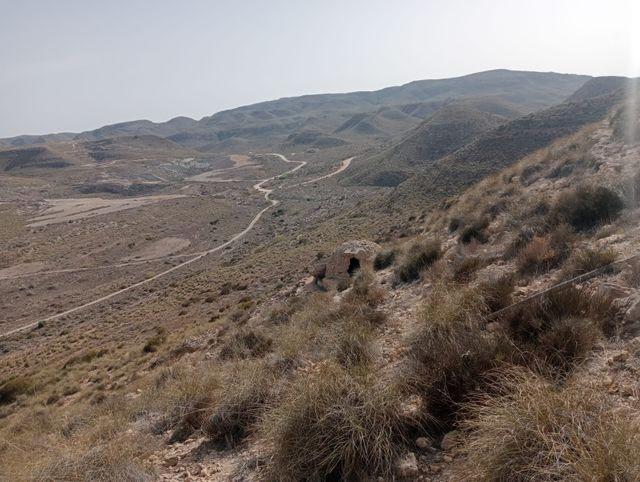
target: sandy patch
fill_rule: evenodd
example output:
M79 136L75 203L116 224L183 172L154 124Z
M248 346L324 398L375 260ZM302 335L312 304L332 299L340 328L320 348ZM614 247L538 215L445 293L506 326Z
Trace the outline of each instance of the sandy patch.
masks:
M16 265L6 268L0 270L0 279L8 279L23 275L26 275L36 273L42 271L48 267L48 265L42 262L34 262L30 263L27 263Z
M53 199L44 201L49 205L40 215L29 220L28 227L36 227L59 223L67 222L73 220L80 220L89 218L104 214L135 208L165 200L186 197L183 195L159 195L155 196L147 196L138 198L118 199L86 198Z
M124 258L123 261L138 260L146 260L159 258L173 254L186 248L191 245L191 241L183 238L167 237L154 242L140 250L130 257Z
M234 167L216 169L186 178L185 181L190 182L229 182L242 181L242 179L233 179L220 177L237 169L246 168L252 169L253 168L258 167L258 164L252 162L250 156L234 154L235 155L229 155L229 159L234 163Z
M229 156L229 159L235 163L235 167L242 167L240 166L251 164L249 156L243 155L234 154Z

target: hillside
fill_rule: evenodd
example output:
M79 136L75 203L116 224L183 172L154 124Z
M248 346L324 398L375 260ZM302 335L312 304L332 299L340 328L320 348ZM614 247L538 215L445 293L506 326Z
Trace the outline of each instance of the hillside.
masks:
M615 105L624 99L624 89L620 89L592 98L587 98L574 102L566 102L546 110L511 121L482 135L468 145L443 158L423 172L408 179L394 190L390 197L390 203L432 202L457 192L465 186L500 170L526 155L549 144L557 139L575 132L585 125L602 120Z
M3 380L0 384L0 470L8 480L82 480L83 474L97 474L105 480L393 480L422 481L516 480L524 474L536 480L638 480L638 352L640 269L637 261L639 201L635 188L640 170L638 148L615 135L616 111L592 125L586 121L610 106L614 96L573 102L518 120L520 139L503 159L548 138L539 133L550 129L554 143L529 153L433 207L403 205L387 226L384 214L363 201L366 189L336 205L331 201L350 192L330 178L314 181L300 169L282 178L269 177L280 205L257 223L262 229L216 257L203 257L198 266L179 272L83 313L71 313L2 339ZM85 246L87 231L108 226L111 236L85 253L103 268L109 251L141 261L162 246L186 246L157 215L170 210L182 233L197 224L202 230L192 241L203 243L230 218L240 215L250 220L238 201L231 210L213 210L216 198L199 191L188 199L175 198L135 219L135 242L122 242L119 221L129 232L132 219L115 216L103 224L61 223L48 227L68 244ZM13 271L2 271L11 301L33 304L46 292L59 309L68 296L52 297L74 281L51 272L32 278L16 278ZM177 261L164 256L151 265L130 265L127 277L104 278L111 272L102 269L92 291L153 278L152 267ZM27 252L19 217L6 224L21 260L35 259L37 243ZM572 118L571 135L556 137L559 129ZM377 240L343 243L355 234ZM501 143L514 133L507 122ZM202 207L212 212L192 212L203 197Z
M269 101L220 112L197 121L182 116L163 123L140 120L111 125L74 135L58 134L47 136L25 136L0 140L0 146L13 147L27 142L40 143L56 140L101 140L119 136L152 135L163 137L189 147L212 149L223 148L224 144L235 139L252 144L255 148L278 145L295 132L306 130L316 131L329 137L339 132L347 134L343 141L370 142L371 138L388 139L417 125L436 110L435 106L454 98L488 97L505 102L522 115L556 104L569 96L588 80L588 76L496 70L448 79L414 81L405 85L368 92L310 95Z
M477 102L463 101L456 101L447 104L411 131L398 143L383 152L372 157L359 160L346 181L355 184L366 184L384 186L392 186L409 177L413 172L425 169L434 161L447 155L469 143L481 134L507 122L508 118L493 112L502 112L512 117L518 117L517 113L506 108L501 104L485 99Z

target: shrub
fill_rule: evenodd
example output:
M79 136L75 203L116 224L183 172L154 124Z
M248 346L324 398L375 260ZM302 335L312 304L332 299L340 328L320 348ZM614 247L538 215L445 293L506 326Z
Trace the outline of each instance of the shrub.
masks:
M448 229L449 233L452 233L458 230L464 224L462 220L459 218L451 218L450 223L449 221Z
M583 291L572 286L567 286L524 305L509 313L505 313L501 320L505 322L510 337L518 348L519 354L517 361L554 378L563 378L579 362L588 354L602 335L603 323L606 319L595 306L594 301Z
M524 274L539 274L544 273L557 266L556 252L552 249L550 241L546 238L535 236L519 253L517 257L516 263L519 273Z
M464 244L470 243L474 239L481 243L486 243L488 239L485 233L485 229L489 226L489 221L486 217L469 226L465 227L462 232L460 236L459 241Z
M483 375L510 357L510 348L505 337L482 330L481 323L481 315L485 308L478 293L470 288L450 290L443 286L435 288L421 316L422 323L412 336L407 369L410 386L419 393L426 402L425 417L436 423L434 427L438 431L451 427L460 403L483 384Z
M268 442L272 443L274 451L270 468L270 480L361 480L376 475L390 477L393 462L398 455L406 436L405 432L406 422L401 415L401 397L390 385L376 385L376 377L366 375L355 377L345 370L331 363L322 363L310 374L301 376L288 386L281 400L266 413L260 432Z
M511 305L511 296L514 290L515 284L515 276L510 274L506 274L501 276L485 280L479 283L478 290L484 301L487 311L494 312Z
M568 259L563 268L563 278L569 279L605 266L609 265L615 261L616 257L616 253L611 250L587 249L577 251L572 257ZM604 270L610 274L614 272L614 268L611 267Z
M485 261L478 257L466 257L455 261L453 268L453 280L459 283L468 283L472 278L475 272L482 267Z
M244 359L244 358L261 357L271 351L272 340L259 333L252 330L246 330L235 333L222 347L220 353L220 359L225 360L235 359L239 358Z
M602 186L596 187L582 186L571 192L562 194L555 205L552 214L557 222L565 221L579 231L585 231L595 227L603 223L609 223L617 218L624 206L623 202L619 195L610 189Z
M354 366L365 366L371 363L374 357L371 339L371 330L367 326L357 323L349 326L340 334L336 344L336 358L339 364L345 368L350 368Z
M541 334L536 341L534 349L535 355L550 367L555 376L564 376L573 366L584 358L601 338L602 333L594 321L584 318L569 317L557 321Z
M42 482L56 480L74 482L107 481L138 482L149 482L156 480L156 476L143 467L141 463L134 461L129 447L125 447L120 443L112 443L91 448L82 453L71 453L58 457L36 469L33 480Z
M512 369L495 375L493 391L496 395L482 397L466 406L470 417L463 425L470 433L463 450L466 456L456 470L455 480L488 481L576 481L590 480L607 481L640 480L640 432L637 419L626 410L613 410L606 396L584 387L572 386L562 389L555 387L529 371L518 369Z
M275 399L279 388L279 379L283 374L278 366L272 367L265 363L245 363L229 367L223 375L220 386L215 392L215 398L213 402L204 412L202 422L202 428L204 432L212 442L230 448L234 447L253 432L255 425L262 415L267 406Z
M393 248L388 250L385 250L378 253L375 257L373 262L373 266L376 271L380 271L389 267L393 264L396 258L396 252Z
M441 253L440 242L435 240L428 240L423 242L416 242L409 248L398 266L396 267L395 274L398 280L402 282L410 282L418 279L422 270L441 257Z
M23 377L16 377L6 381L0 385L0 405L12 403L21 395L32 393L35 389L33 382L29 378Z
M143 352L147 353L151 353L156 351L161 344L165 342L166 338L166 330L162 327L157 327L156 330L157 334L150 338L146 343L143 348Z
M343 311L348 308L350 304L357 309L365 305L372 307L377 306L385 296L385 290L378 285L374 274L368 267L358 270L353 281L352 289L345 297L341 305L341 310Z

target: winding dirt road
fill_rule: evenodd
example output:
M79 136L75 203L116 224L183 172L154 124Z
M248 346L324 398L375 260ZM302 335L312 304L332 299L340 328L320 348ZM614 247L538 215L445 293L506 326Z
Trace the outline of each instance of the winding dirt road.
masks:
M352 161L356 156L350 158L344 159L338 169L326 175L306 181L297 185L306 185L312 183L332 177L347 169Z
M186 261L164 271L154 276L81 305L57 314L26 324L22 326L0 334L0 337L6 337L16 333L36 327L41 323L52 321L108 300L121 294L157 280L177 270L196 262L201 259L209 255L217 252L234 243L249 233L260 219L265 212L278 204L280 201L269 198L274 190L263 187L263 185L281 176L289 174L294 172L306 165L306 161L292 161L288 159L283 155L274 153L269 155L277 156L286 163L298 163L298 165L292 169L283 173L263 180L252 187L259 192L264 193L265 200L269 201L270 205L261 210L252 220L244 230L237 234L227 241L211 249L198 254Z

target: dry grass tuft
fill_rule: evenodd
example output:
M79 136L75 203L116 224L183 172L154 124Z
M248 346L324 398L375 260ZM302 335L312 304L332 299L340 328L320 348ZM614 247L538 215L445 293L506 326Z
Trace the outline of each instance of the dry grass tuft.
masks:
M32 380L26 377L21 377L12 378L0 384L0 405L12 403L12 402L16 401L19 396L33 393L36 389Z
M268 480L307 480L311 481L332 480L361 480L374 475L390 477L392 465L405 441L406 420L401 417L401 399L397 391L387 385L380 385L371 374L353 376L347 371L332 363L324 363L314 368L313 372L298 378L288 386L281 400L267 412L261 424L261 435L274 446Z
M465 461L458 467L456 480L491 481L582 481L587 480L610 481L623 481L640 480L640 432L637 418L624 409L613 410L605 395L580 387L558 388L529 371L521 369L511 369L495 375L493 388L494 396L485 396L467 406L470 418L463 424L470 434L464 447Z
M483 375L511 357L512 347L504 336L483 330L481 320L485 307L479 294L470 288L457 289L448 289L444 285L435 288L430 300L423 312L420 325L412 337L407 371L409 384L425 400L426 418L436 422L435 430L443 430L452 427L460 403L471 393L479 389L483 382Z
M512 301L512 296L515 286L515 276L511 274L504 274L504 275L484 280L479 283L478 290L484 301L487 311L491 313L497 311L510 305Z
M623 200L616 192L604 186L594 187L585 185L577 188L575 191L562 193L556 202L551 214L555 221L566 222L579 231L586 231L604 223L610 223L618 217L624 206Z
M396 249L388 249L380 252L376 255L373 261L373 266L374 270L379 271L387 268L391 266L395 262L397 255Z
M421 271L440 258L441 254L440 242L432 239L424 241L417 241L410 246L396 267L395 272L396 278L401 282L405 283L417 280L420 276Z
M271 365L264 363L245 363L227 367L221 381L221 385L215 393L215 398L211 406L206 409L203 415L202 428L212 442L231 448L235 446L253 432L256 423L268 405L275 400L284 374L283 366L277 364Z
M115 442L105 445L100 445L79 453L67 453L50 461L44 465L36 469L33 480L40 482L56 481L75 482L104 482L111 481L134 482L149 482L156 480L156 476L143 467L141 463L132 459L131 447L125 444Z
M614 262L617 256L613 250L601 250L589 248L577 251L564 264L561 276L565 279L570 279L593 270L604 267ZM604 270L608 274L613 273L615 269L613 266Z

